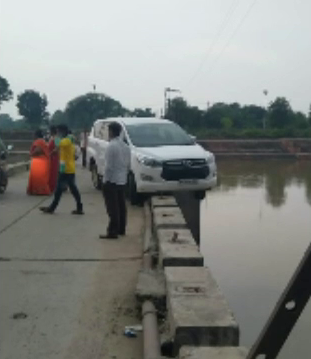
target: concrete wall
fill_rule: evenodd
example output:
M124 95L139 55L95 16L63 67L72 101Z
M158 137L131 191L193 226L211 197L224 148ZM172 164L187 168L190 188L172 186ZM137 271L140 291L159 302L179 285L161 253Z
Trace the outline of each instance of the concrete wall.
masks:
M167 322L169 329L169 336L173 341L173 355L186 359L216 358L221 359L229 358L234 359L241 359L246 358L246 348L239 348L239 327L229 307L227 302L209 268L204 265L203 257L189 228L185 218L175 198L163 196L151 198L151 209L153 220L153 233L158 246L158 270L164 273L167 316Z
M30 161L24 161L16 163L12 164L9 164L7 167L7 171L8 177L11 177L15 175L29 170L30 165Z
M28 161L30 160L29 151L13 151L9 153L7 157L7 162L8 164L12 164L22 162Z

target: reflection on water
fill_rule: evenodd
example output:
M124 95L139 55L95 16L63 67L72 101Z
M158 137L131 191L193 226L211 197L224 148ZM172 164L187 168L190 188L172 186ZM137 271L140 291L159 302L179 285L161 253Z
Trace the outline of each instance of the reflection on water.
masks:
M307 161L269 160L258 161L234 160L219 160L218 167L220 186L208 194L207 200L203 201L201 213L202 233L201 248L205 258L206 265L210 267L236 316L241 328L241 344L250 347L254 342L308 246L311 238L311 163ZM282 359L307 358L311 357L311 351L308 343L311 330L311 303L309 303L279 357Z
M286 187L290 186L293 184L304 187L307 202L311 205L311 163L308 161L282 160L266 160L262 161L236 160L223 160L218 163L220 191L230 191L238 187L249 188L255 188L264 187L266 191L266 201L274 207L280 207L286 203Z

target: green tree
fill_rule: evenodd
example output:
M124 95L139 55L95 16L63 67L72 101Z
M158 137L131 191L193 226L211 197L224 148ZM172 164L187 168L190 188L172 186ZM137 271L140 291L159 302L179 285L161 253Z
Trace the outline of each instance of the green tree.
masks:
M204 123L207 128L212 129L221 129L222 127L221 119L225 117L227 117L228 112L227 111L227 105L223 103L215 103L207 110L204 116Z
M104 94L100 93L87 93L87 94L77 97L72 100L68 102L65 112L67 117L68 125L73 128L85 129L89 129L92 125L95 120L99 119L103 119L109 117L118 117L123 116L129 112L129 111L122 107L121 103Z
M292 110L290 104L286 98L282 97L279 97L269 105L269 123L270 127L275 128L284 128L290 126L294 121L294 115Z
M223 129L228 130L232 128L233 124L233 122L231 118L227 117L223 117L221 120L222 128L225 128Z
M304 129L308 128L308 119L306 115L304 113L300 112L296 112L294 115L294 127L300 129Z
M139 108L135 108L134 111L132 111L130 115L133 117L143 117L141 118L148 117L155 117L155 113L153 113L151 108L147 108L143 109Z
M187 116L188 105L186 101L182 98L181 97L177 97L172 100L169 101L167 110L166 115L165 117L181 125L186 125L188 121Z
M225 106L226 117L231 118L233 123L233 127L241 129L244 127L245 127L243 123L242 111L241 107L239 103L232 103L230 104Z
M197 107L193 106L189 106L187 102L181 97L177 97L170 101L166 116L169 119L177 123L181 126L187 129L191 129L200 128L203 122L203 112Z
M241 110L241 117L243 124L243 128L263 128L264 119L266 118L266 110L263 108L259 106L253 105L246 105L248 106L244 106Z
M38 127L42 125L47 123L49 114L46 109L48 102L46 96L39 93L33 90L26 90L18 96L18 100L17 105L19 113L28 123L32 127Z
M8 114L0 114L0 130L9 130L14 128L14 122L10 115Z
M7 80L4 78L0 76L0 109L3 102L11 100L13 97L13 93Z
M66 124L68 123L68 120L65 112L61 110L56 110L53 114L50 119L50 123L53 125Z

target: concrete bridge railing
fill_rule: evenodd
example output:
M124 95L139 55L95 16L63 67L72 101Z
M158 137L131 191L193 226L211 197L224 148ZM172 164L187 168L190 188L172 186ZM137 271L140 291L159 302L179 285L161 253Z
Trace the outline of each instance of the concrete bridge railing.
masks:
M141 273L138 283L137 296L141 301L142 294L146 297L148 290L155 293L149 295L161 312L165 308L168 331L164 334L172 341L172 355L185 359L199 359L203 358L220 359L246 359L247 349L239 347L239 327L230 309L209 268L204 266L204 260L181 211L174 197L153 197L150 206L152 218L152 229L154 244L154 255L157 260L157 269L150 273ZM147 283L147 289L143 282Z

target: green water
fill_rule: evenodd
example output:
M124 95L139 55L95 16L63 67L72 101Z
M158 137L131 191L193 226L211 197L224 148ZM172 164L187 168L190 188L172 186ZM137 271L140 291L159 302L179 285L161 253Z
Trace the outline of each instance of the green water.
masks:
M311 240L311 162L306 161L270 160L223 160L218 162L218 168L220 183L219 187L208 194L207 201L203 201L201 211L201 248L205 258L205 264L211 268L235 315L241 329L241 344L250 347L254 342L308 246ZM279 356L280 359L311 358L310 340L311 330L311 303L309 303Z

